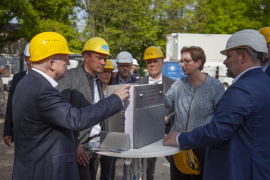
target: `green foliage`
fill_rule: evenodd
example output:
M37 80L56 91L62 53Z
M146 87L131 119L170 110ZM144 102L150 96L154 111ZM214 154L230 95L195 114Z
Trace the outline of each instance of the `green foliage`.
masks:
M196 11L194 21L198 29L197 32L200 33L205 33L214 34L212 33L221 34L231 34L243 29L259 29L265 26L269 26L270 18L269 13L270 13L269 9L270 5L268 0L237 0L239 1L231 0L199 0L196 6Z
M132 53L133 57L138 59L140 63L144 63L142 59L144 50L149 46L155 44L158 40L158 35L161 31L159 27L159 23L155 16L152 1L148 0L140 1L142 0L128 0L124 1L114 0L109 1L103 0L92 0L86 2L87 6L85 7L88 14L87 26L84 33L85 35L85 41L92 37L98 36L104 38L108 42L113 59L121 51L128 51Z
M129 51L135 58L139 60L140 65L144 65L143 54L146 48L152 45L160 46L165 56L166 44L166 36L171 33L190 33L231 34L243 29L249 28L258 30L263 27L270 26L270 0L176 0L78 0L51 0L47 1L39 0L0 0L0 34L5 31L4 27L15 17L21 25L21 29L12 32L7 36L0 35L0 46L7 42L11 42L23 37L29 41L35 35L41 32L48 31L60 32L68 41L71 50L79 53L85 43L89 38L97 36L102 37L108 42L113 59L121 51ZM74 8L78 6L85 10L87 15L86 20L87 24L82 34L79 34L75 23L77 19Z
M9 21L16 18L21 26L22 27L12 32L7 36L1 36L0 46L6 43L17 40L17 39L24 38L28 41L30 41L32 37L41 32L50 31L58 32L67 38L71 50L76 52L80 52L81 43L80 40L80 36L77 31L76 27L70 17L74 16L74 5L78 5L76 0L51 0L47 1L39 0L2 0L1 4L0 17L0 26L1 24L0 33L6 33L5 25L8 25Z

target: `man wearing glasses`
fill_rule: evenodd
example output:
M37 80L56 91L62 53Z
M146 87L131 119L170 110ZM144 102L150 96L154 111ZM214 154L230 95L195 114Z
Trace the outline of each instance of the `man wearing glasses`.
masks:
M132 56L129 52L125 51L122 51L117 55L116 60L118 72L118 75L114 78L115 84L127 84L134 83L138 80L132 76L131 73L131 69L133 61L133 57ZM113 163L111 175L111 179L114 179L115 175L115 166L117 158L114 158ZM126 166L124 163L123 174L123 179L125 180L126 178Z
M164 62L163 63L164 57L164 56L160 48L155 46L150 46L145 50L143 59L146 61L146 66L149 73L149 76L147 76L137 81L137 83L142 84L163 84L163 89L164 93L167 93L171 86L174 82L174 80L169 78L161 73L161 70L163 66ZM165 111L165 134L169 133L173 123L175 115L174 108L166 108ZM147 180L153 180L154 178L154 174L156 161L156 157L152 158L147 158Z
M131 72L131 67L133 62L133 58L131 54L129 52L123 51L118 54L116 58L117 67L119 72L119 75L115 77L115 83L118 84L124 84L135 83L136 79L132 76L130 72Z
M76 140L72 131L81 131L91 127L118 112L122 109L122 102L128 95L128 91L129 85L123 85L110 96L101 100L95 105L91 105L87 106L84 99L78 95L71 100L72 104L67 102L56 88L59 80L70 74L65 73L69 64L68 54L75 54L69 51L68 45L66 39L60 34L53 32L44 32L35 36L30 43L30 60L32 63L32 69L17 85L14 93L12 106L13 112L14 141L15 145L14 163L12 179L34 180L38 179L63 180L69 179L78 180L78 169L76 159ZM83 108L77 109L72 103L75 98L81 101L81 104L85 103ZM94 56L99 58L99 55ZM79 78L76 76L78 82Z

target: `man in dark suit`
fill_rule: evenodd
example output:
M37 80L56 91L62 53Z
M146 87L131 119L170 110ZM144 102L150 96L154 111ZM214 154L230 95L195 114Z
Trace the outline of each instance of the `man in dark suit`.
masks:
M141 84L163 84L163 90L164 94L169 90L171 86L174 82L175 81L171 79L163 75L162 76L161 70L163 66L163 62L164 58L163 54L160 48L153 46L151 46L146 49L144 53L144 58L143 58L146 62L147 69L149 73L149 75L137 81L136 83ZM172 108L166 108L165 113L165 134L169 133L174 121L174 109ZM147 161L147 180L153 180L154 178L154 174L155 168L156 158L148 158Z
M74 107L78 108L82 108L88 106L88 105L97 103L99 100L104 98L102 87L102 83L97 74L103 72L109 52L109 48L107 43L104 39L97 37L88 40L85 44L81 54L83 55L84 61L83 65L73 69L67 70L67 76L61 80L59 82L58 90L62 93L63 97ZM77 158L80 180L95 180L99 165L99 158L98 154L89 149L88 144L91 139L100 133L101 127L103 128L103 121L102 123L84 130L76 133L76 137L78 141L77 154ZM108 48L104 48L105 45ZM105 169L108 171L110 169Z
M263 70L270 78L270 27L265 27L259 30L259 32L265 37L267 45L268 51L268 55L265 56L263 61L261 63Z
M164 145L173 144L179 146L181 150L193 149L206 147L204 169L204 179L210 180L221 179L229 179L233 180L244 179L270 179L270 137L270 113L269 109L270 105L270 79L263 71L260 66L260 62L267 53L267 47L264 37L257 31L248 29L240 31L232 35L227 42L226 49L220 52L227 57L224 63L227 68L227 76L234 78L233 83L226 91L216 106L213 119L210 123L195 129L190 132L179 133L175 132L168 134L164 140Z
M13 131L12 112L12 101L14 92L16 87L18 83L31 69L31 62L29 59L30 55L29 48L29 43L25 46L24 53L24 59L27 65L28 69L29 70L18 73L14 75L12 81L9 91L8 100L7 104L5 122L4 127L4 131L3 138L4 142L7 146L11 147L10 143L13 142Z
M73 53L69 51L66 39L62 35L52 32L45 32L37 35L30 41L30 60L32 63L32 70L18 84L15 90L13 98L13 113L15 152L13 175L13 179L23 179L32 180L39 179L68 180L66 179L74 180L78 179L78 171L76 159L76 143L73 131L77 131L89 128L99 123L110 116L118 112L122 109L122 102L129 94L128 89L130 85L123 85L113 94L107 98L101 100L94 105L90 105L80 109L73 107L65 100L60 92L56 89L57 81L65 77L67 66L69 63L68 54Z

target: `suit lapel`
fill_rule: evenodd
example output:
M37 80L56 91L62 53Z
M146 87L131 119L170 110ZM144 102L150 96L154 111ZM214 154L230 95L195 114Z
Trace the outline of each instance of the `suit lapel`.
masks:
M81 93L85 94L86 98L90 103L91 104L93 104L93 97L94 91L93 93L92 90L90 88L88 80L85 72L83 68L85 67L81 66L78 69L77 67L78 80L82 86L82 90L83 90L85 91ZM92 92L92 94L90 93Z
M167 83L167 77L163 75L162 76L163 92L164 92L164 93L168 91L168 87L169 87Z
M149 74L144 80L143 84L144 83L145 84L149 84Z
M270 65L269 65L266 70L265 72L270 78Z

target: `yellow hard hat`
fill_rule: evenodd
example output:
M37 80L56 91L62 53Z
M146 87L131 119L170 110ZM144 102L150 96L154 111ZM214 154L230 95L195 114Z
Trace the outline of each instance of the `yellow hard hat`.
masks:
M264 37L265 35L266 42L269 43L270 41L270 27L265 27L259 30L259 31Z
M164 59L164 57L162 52L160 48L155 46L151 46L149 47L145 50L143 59L146 60L151 59L155 59L161 57L163 61Z
M106 61L106 65L105 65L104 69L109 69L114 70L113 65L111 61L107 59Z
M84 52L85 51L93 51L104 54L110 55L109 47L106 41L102 38L98 37L94 37L94 38L89 39L85 44L83 49L81 53L82 55Z
M185 174L193 174L198 175L200 173L201 167L197 158L191 149L189 150L182 150L182 151L178 153L173 155L173 158L176 166L179 171Z
M74 53L69 51L68 45L66 39L60 34L53 32L44 32L37 35L33 38L32 39L30 43L30 59L28 59L32 62L37 62L42 60L52 55L57 54L76 54Z

